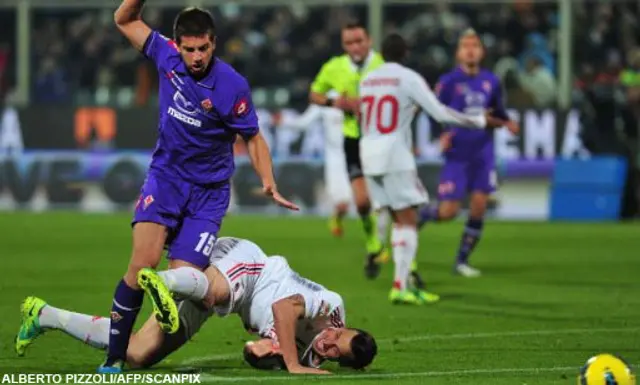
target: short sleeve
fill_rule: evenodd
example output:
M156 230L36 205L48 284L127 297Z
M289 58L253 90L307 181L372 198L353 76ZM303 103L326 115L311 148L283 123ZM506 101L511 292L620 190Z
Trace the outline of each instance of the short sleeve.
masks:
M323 65L313 82L311 86L311 91L316 93L325 94L333 88L331 80L331 76L332 60Z
M334 327L344 327L345 321L345 317L343 301L340 295L332 291L322 290L324 291L302 293L305 301L305 318L312 319L320 317L327 317L330 323Z
M242 78L237 85L229 87L231 97L224 101L222 106L219 107L221 113L224 121L227 127L236 133L240 135L245 139L249 139L258 133L259 129L257 113L253 103L249 86L246 80Z
M149 36L143 47L143 55L154 62L158 68L170 55L178 52L178 48L174 41L154 30Z

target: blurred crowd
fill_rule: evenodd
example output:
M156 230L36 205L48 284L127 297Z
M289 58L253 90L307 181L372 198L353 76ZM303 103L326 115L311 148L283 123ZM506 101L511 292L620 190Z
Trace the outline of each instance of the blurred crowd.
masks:
M435 2L423 5L385 5L383 32L399 31L410 40L413 48L410 64L432 82L455 64L454 52L457 36L466 28L473 27L481 34L487 49L486 66L499 73L508 92L510 105L516 107L532 106L543 108L555 105L558 92L558 58L560 15L556 1L516 0L510 3L494 4ZM115 29L112 18L113 9L37 8L32 14L32 101L39 103L61 103L143 105L154 102L155 69L127 44ZM366 22L367 7L307 7L301 2L292 6L270 7L243 7L230 3L213 9L219 28L218 55L232 64L248 78L256 94L256 104L266 105L304 107L309 83L325 60L340 51L339 30L344 21L356 18ZM639 22L638 2L575 2L573 18L573 58L577 93L594 79L604 79L624 85L640 84L640 54L635 47L638 42ZM172 20L178 9L148 7L145 13L146 22L170 35ZM0 67L2 63L3 47L15 40L15 15L0 9L0 23L4 40L0 40ZM4 78L14 76L15 72L8 69Z

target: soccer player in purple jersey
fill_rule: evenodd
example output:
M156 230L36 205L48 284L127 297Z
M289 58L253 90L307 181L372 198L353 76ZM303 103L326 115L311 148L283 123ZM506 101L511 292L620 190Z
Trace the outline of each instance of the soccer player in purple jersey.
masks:
M461 127L451 127L441 136L441 145L445 161L440 177L438 190L439 204L425 206L421 209L419 226L432 222L448 221L456 217L463 199L470 193L470 212L460 244L453 272L466 277L475 277L480 275L480 271L470 266L468 262L469 256L480 239L483 227L483 220L490 195L495 191L497 179L496 177L493 132L484 130L472 130ZM485 53L480 38L472 29L466 31L459 39L456 56L460 65L439 79L436 92L441 102L453 109L467 113L483 112L490 109L493 115L506 121L506 128L516 135L519 131L519 125L510 119L503 104L502 90L498 77L489 71L479 67Z
M201 270L206 267L230 199L230 179L234 170L233 146L236 135L240 135L246 142L253 165L263 184L263 191L279 205L294 210L299 208L278 194L272 171L272 164L268 146L258 130L258 122L247 81L228 64L214 57L216 45L216 32L214 20L209 12L196 8L186 8L177 15L173 28L174 40L170 40L144 23L141 17L144 0L124 0L115 13L115 23L120 31L134 47L155 63L159 74L159 135L145 182L133 217L133 250L127 271L115 290L112 308L107 358L97 371L104 373L118 373L122 370L132 329L143 300L144 293L140 288L149 289L137 276L142 268L157 267L166 244L171 268L190 266ZM157 320L171 332L178 329L177 311L174 304L171 318ZM156 289L155 294L163 297L160 302L170 307L171 299L163 298L168 294Z

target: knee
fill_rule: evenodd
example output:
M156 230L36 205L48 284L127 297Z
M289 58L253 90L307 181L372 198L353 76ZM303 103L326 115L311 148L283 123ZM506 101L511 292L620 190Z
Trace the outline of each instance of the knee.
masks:
M474 219L482 219L485 215L487 207L488 202L488 198L481 197L483 198L472 200L471 203L469 212L469 216Z
M441 221L447 221L455 219L458 215L459 211L459 207L440 207L439 210L438 215L438 219Z
M140 269L149 267L154 268L159 264L161 257L162 253L162 249L137 247L134 247L129 265L129 270L133 272L137 273Z
M127 363L129 367L136 369L144 368L148 367L148 356L143 351L135 349L129 348L127 352Z
M161 257L161 253L155 253L149 250L137 252L135 248L128 266L127 271L124 278L128 285L132 287L137 287L137 275L139 271L145 268L155 268L159 263Z

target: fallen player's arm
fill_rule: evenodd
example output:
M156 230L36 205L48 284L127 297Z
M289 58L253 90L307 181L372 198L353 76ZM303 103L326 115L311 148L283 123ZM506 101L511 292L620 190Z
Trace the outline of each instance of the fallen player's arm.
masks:
M124 0L120 6L116 11L114 15L114 20L116 25L121 32L131 43L137 50L142 51L145 43L152 32L150 28L142 19L142 9L146 0Z
M274 326L278 340L281 354L288 371L291 373L306 374L326 374L330 372L318 369L305 367L299 363L297 348L295 341L295 336L296 322L305 316L305 303L304 299L301 295L298 294L279 300L272 305L272 309L274 321Z

